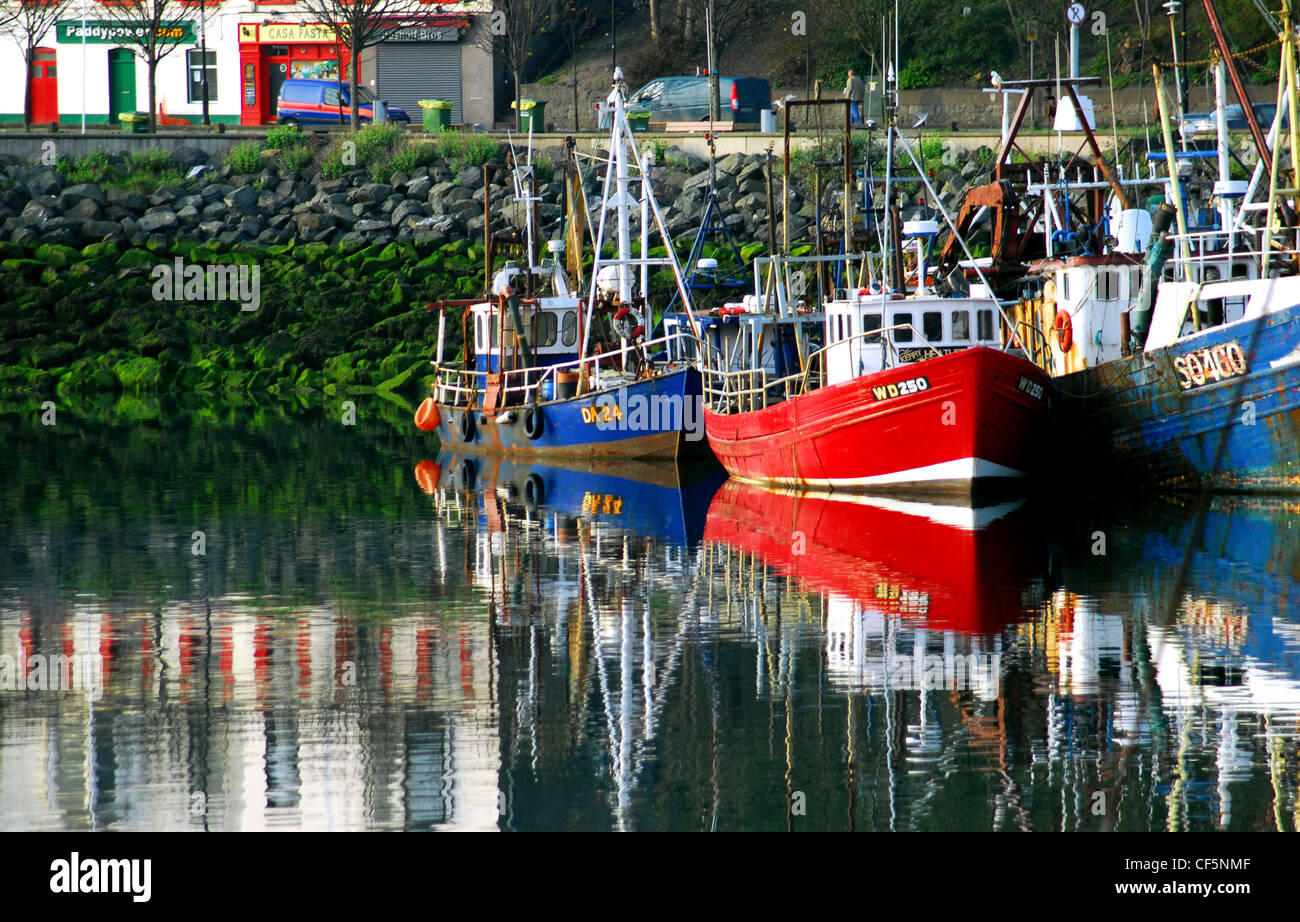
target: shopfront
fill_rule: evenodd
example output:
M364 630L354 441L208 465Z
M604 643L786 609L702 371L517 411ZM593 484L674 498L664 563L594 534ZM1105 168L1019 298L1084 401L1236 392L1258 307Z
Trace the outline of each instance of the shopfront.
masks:
M47 78L37 121L79 121L84 110L87 122L117 126L120 114L148 110L148 73L138 53L142 25L89 18L85 20L64 20L54 23L55 56L46 55L36 76ZM178 47L160 61L156 78L157 101L162 114L186 106L183 62L199 41L193 22L188 20L166 21L157 28L160 42Z
M267 23L240 23L238 27L241 77L241 125L274 124L280 87L284 80L292 78L351 80L346 49L335 42L329 30L321 24Z
M444 99L453 102L452 122L457 125L464 121L462 98L462 36L469 26L467 17L453 18L429 18L412 22L392 31L374 50L373 92L390 105L401 107L418 119L420 99Z

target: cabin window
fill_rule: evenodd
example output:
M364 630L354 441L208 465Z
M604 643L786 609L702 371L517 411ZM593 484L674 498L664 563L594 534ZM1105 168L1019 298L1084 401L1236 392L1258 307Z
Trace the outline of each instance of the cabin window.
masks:
M1231 277L1235 279L1246 278L1248 277L1248 266L1244 263L1235 263L1232 268Z
M982 341L989 341L993 339L993 310L978 310L977 317L977 338Z
M911 326L913 316L909 313L896 313L894 316L894 324L898 327L893 332L893 338L895 342L911 342L913 339L913 332Z
M951 312L951 338L955 341L969 341L970 337L970 316L968 311L964 310L955 310Z
M572 346L576 343L577 329L577 315L576 311L565 311L561 326L561 338L563 346Z
M923 331L923 335L926 340L932 343L943 339L943 332L942 313L937 311L932 312L924 312L922 316Z
M490 333L490 340L489 345L490 349L494 350L498 347L499 337L498 323L495 317L490 316L485 319Z
M558 319L556 314L545 310L538 315L538 347L552 347L556 343Z
M1066 301L1070 300L1069 287L1070 275L1067 271L1066 272L1061 273L1061 283L1060 287L1061 291L1061 300Z
M864 339L868 343L877 343L881 340L879 333L873 332L880 330L882 323L881 315L876 313L867 313L862 316L863 322L863 331L867 334Z
M1103 270L1099 270L1097 274L1097 297L1101 300L1114 300L1117 295L1114 289L1114 275L1109 271Z
M475 318L475 350L481 353L486 351L486 335L484 329L484 319L481 315Z

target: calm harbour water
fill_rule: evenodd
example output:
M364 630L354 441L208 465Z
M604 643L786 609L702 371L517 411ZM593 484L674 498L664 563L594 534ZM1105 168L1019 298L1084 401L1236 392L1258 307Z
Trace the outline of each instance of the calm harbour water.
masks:
M343 426L335 409L120 407L94 416L61 411L56 426L41 426L36 408L0 418L0 829L444 829L1294 830L1300 817L1300 505L1283 499L1157 498L1107 511L1085 501L1011 502L975 510L914 503L787 495L724 481L716 472L633 465L586 472L441 456L401 412L360 402L356 426Z

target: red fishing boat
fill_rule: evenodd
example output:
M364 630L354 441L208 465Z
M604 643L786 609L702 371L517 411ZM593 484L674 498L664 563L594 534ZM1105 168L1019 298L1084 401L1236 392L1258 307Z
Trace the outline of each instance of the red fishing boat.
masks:
M703 367L705 432L712 450L733 478L785 486L968 496L1021 481L1031 473L1048 409L1048 377L1029 356L1048 348L1042 333L1028 324L1014 324L1002 309L981 269L966 249L968 281L932 283L926 260L940 227L936 220L920 218L898 225L897 209L888 209L882 256L769 257L755 260L755 278L767 280L762 290L695 327L707 346ZM812 271L820 291L828 269L842 278L815 309L799 298ZM931 196L938 198L907 142L893 129L893 141L907 153ZM843 254L853 253L852 213L844 223ZM853 191L847 171L843 202L852 203ZM888 197L892 179L892 143L885 190ZM963 249L956 227L944 211L944 218Z
M705 431L711 447L731 476L748 481L798 487L968 495L999 484L1014 483L1030 475L1048 408L1047 376L1023 355L996 347L997 303L988 298L905 297L842 293L818 315L794 315L789 323L769 312L733 314L726 318L736 331L710 353L716 358L705 370ZM729 339L770 344L748 368L718 367ZM707 342L718 337L707 320L703 330Z

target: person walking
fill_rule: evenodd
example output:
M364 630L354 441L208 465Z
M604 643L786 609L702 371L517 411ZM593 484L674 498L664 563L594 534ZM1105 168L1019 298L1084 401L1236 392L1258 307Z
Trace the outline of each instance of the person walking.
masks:
M851 121L854 126L862 123L862 105L865 99L865 85L851 68L847 73L847 80L843 96L851 101Z

